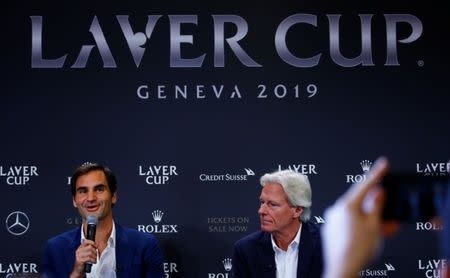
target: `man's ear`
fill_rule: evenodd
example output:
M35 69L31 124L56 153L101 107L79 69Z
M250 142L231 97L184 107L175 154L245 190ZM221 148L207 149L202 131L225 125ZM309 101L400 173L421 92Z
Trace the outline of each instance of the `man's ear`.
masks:
M117 201L117 192L115 192L112 197L112 204L114 205Z
M73 198L73 206L76 208L77 207L74 196Z
M303 207L298 206L294 208L295 210L294 214L294 218L299 218L302 213L303 213L304 209Z

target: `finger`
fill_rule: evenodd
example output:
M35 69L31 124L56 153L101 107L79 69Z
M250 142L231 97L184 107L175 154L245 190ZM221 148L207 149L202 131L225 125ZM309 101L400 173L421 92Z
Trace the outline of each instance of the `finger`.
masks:
M83 257L83 261L86 262L96 263L97 255L97 254L96 250L87 250Z
M347 198L352 201L359 205L362 203L369 190L375 186L383 176L387 173L388 169L388 161L383 157L379 157L374 164L374 165L366 176L366 180L361 182L353 185L349 191Z
M372 214L379 219L381 219L381 217L384 206L385 197L384 190L380 188L378 188L377 187L375 195L376 194L374 201L374 205L373 209Z
M95 245L95 242L91 240L85 239L83 242L84 245L93 245L91 246Z
M97 243L91 240L86 240L83 242L83 246L90 246L94 248L95 249L97 249L98 248Z
M383 236L388 237L392 236L395 234L396 234L400 227L400 223L399 222L394 220L389 220L391 221L386 221L382 223L382 232Z
M87 259L86 261L88 262L92 262L90 263L95 264L97 259L96 255L90 255Z

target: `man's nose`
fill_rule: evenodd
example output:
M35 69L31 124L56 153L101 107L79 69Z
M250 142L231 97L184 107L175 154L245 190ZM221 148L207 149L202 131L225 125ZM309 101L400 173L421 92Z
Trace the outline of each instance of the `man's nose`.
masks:
M94 191L92 190L93 191L88 191L88 195L87 197L89 201L94 200L95 200L96 196Z
M265 214L266 212L266 206L263 204L261 204L259 208L258 213L258 214L262 215L260 214Z

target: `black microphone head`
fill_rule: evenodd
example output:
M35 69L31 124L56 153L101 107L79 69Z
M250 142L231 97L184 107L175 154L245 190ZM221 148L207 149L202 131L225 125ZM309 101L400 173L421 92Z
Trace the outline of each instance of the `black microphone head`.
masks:
M96 225L98 224L98 220L97 216L93 215L88 215L86 219L87 226L88 225Z

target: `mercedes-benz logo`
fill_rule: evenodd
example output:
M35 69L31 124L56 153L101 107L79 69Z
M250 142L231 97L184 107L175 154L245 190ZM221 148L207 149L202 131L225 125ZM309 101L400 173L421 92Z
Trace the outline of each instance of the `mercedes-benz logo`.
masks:
M28 231L30 225L30 221L27 215L24 213L20 211L15 211L11 213L7 217L6 221L6 225L7 231L13 235L21 235Z

